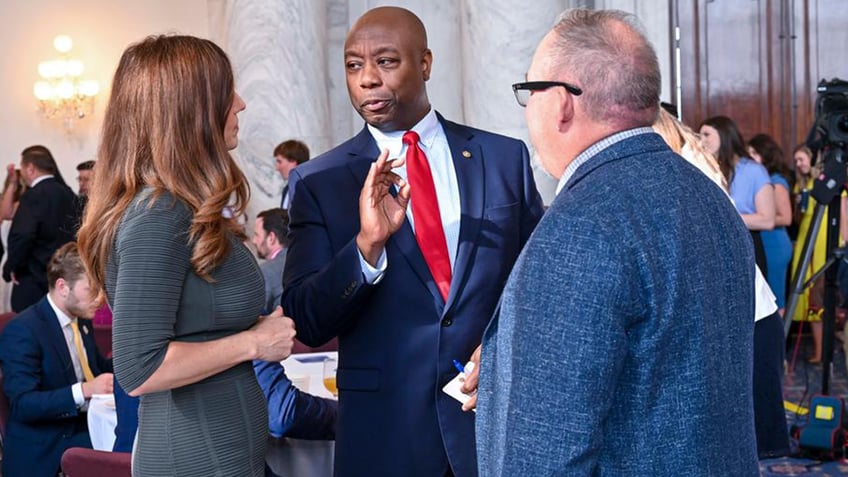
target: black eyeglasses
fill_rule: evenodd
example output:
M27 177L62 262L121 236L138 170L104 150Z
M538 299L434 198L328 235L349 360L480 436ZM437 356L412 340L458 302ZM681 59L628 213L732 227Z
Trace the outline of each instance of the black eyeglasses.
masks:
M568 83L552 81L532 81L530 82L526 82L516 83L511 86L513 90L517 101L522 107L526 107L528 100L532 91L542 91L557 86L564 87L567 91L573 95L578 96L582 94L582 89L578 87Z

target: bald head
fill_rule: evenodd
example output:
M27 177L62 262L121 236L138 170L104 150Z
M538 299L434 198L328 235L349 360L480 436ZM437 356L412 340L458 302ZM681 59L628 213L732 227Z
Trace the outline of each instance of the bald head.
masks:
M345 44L346 48L352 37L359 33L363 29L373 29L393 31L397 31L404 34L406 42L423 52L427 47L427 36L425 28L420 19L412 12L404 8L387 6L372 9L368 11L359 18L348 33Z
M430 106L426 92L425 82L429 79L433 55L427 47L427 38L424 26L420 19L408 10L396 7L381 7L370 10L357 20L347 36L344 49L347 86L352 104L365 121L378 129L387 132L410 129L429 112Z

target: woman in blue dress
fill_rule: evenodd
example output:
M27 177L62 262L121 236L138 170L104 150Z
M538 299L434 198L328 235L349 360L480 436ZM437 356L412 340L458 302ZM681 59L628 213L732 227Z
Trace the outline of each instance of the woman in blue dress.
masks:
M774 190L775 214L775 226L773 230L760 232L765 253L768 270L767 280L776 297L781 317L785 309L787 271L792 258L792 244L789 236L786 227L792 223L792 206L790 198L790 188L788 178L788 168L784 160L783 152L779 145L767 134L758 134L748 141L748 152L751 158L765 167L769 174L770 180Z

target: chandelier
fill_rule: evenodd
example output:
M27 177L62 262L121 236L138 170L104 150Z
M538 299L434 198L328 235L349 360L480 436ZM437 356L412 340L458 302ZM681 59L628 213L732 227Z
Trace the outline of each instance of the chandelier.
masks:
M70 58L69 54L73 45L71 38L65 35L58 35L52 43L60 55L58 59L43 61L38 64L38 72L42 79L35 83L33 89L34 95L38 101L38 111L46 119L62 121L66 132L71 133L75 121L82 119L93 114L95 98L99 90L99 85L97 81L80 79L85 67L80 60Z

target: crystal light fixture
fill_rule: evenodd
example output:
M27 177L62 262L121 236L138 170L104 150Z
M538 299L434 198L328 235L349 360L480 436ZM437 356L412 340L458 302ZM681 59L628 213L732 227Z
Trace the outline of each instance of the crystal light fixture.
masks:
M38 72L42 79L36 82L33 87L33 92L38 102L38 111L44 118L60 120L68 134L72 131L75 121L82 119L93 114L95 98L99 91L99 85L97 81L80 79L85 67L80 60L70 58L69 54L73 46L71 38L65 35L59 35L54 40L53 45L60 55L58 59L43 61L38 64Z

